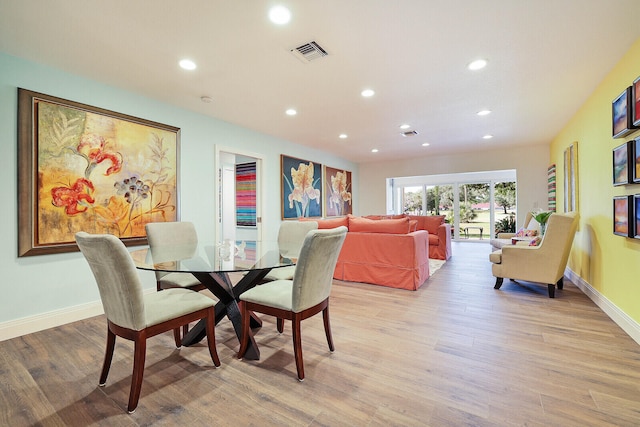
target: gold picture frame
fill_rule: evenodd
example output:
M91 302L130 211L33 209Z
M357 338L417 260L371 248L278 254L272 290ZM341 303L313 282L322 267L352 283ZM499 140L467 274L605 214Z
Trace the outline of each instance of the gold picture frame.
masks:
M18 257L77 251L74 235L78 231L114 234L129 246L146 244L145 224L149 222L176 221L179 217L178 169L179 161L179 128L23 89L18 87Z
M578 177L578 142L573 142L564 152L564 212L570 212L577 211L579 206Z

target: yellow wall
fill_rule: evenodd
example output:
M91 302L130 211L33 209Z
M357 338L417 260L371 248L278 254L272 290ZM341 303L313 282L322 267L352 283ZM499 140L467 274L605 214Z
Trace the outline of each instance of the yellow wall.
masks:
M637 322L640 323L640 240L613 235L612 197L622 195L640 194L640 184L613 187L612 182L612 149L626 142L640 136L639 130L623 138L612 139L611 103L614 99L640 75L640 39L638 39L613 70L609 73L567 125L552 142L550 151L551 162L557 164L557 210L563 212L563 152L571 144L578 141L578 176L580 227L575 239L568 267L600 293Z

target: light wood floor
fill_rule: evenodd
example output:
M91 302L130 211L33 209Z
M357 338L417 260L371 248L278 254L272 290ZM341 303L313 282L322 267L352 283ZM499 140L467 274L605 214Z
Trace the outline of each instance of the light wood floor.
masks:
M176 350L170 333L149 340L146 368L138 410L130 416L125 410L131 378L132 344L118 339L108 383L103 389L97 386L104 348L106 324L103 316L0 342L0 426L80 426L89 425L122 426L170 425L201 426L481 426L640 426L640 347L570 282L550 300L545 286L506 281L501 290L494 290L486 244L456 243L453 258L416 292L337 281L332 291L331 316L336 352L329 354L319 315L304 322L302 331L306 381L297 382L289 324L279 336L273 320L265 316L263 329L256 336L262 355L260 362L237 360L238 343L226 319L217 328L217 348L223 365L215 370L204 345Z

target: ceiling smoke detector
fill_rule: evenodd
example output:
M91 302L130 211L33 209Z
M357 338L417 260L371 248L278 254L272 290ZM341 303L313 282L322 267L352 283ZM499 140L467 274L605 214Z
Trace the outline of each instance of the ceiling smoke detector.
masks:
M418 135L418 132L414 130L409 131L403 132L400 134L404 137L408 137Z
M303 62L307 63L312 61L323 57L328 55L327 51L323 48L315 41L311 41L290 50L291 53Z

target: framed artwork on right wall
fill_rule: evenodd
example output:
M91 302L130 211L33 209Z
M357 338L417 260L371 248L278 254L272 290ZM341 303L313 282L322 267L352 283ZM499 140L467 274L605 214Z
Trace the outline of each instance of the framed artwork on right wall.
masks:
M633 211L632 206L634 196L628 195L630 196L618 196L613 198L613 232L614 234L626 237L633 237L632 223L630 222L633 217L632 212Z
M633 237L636 239L640 239L640 194L633 195Z
M632 148L632 144L631 141L623 144L613 149L612 163L613 175L613 185L615 186L629 184L631 181L631 177L629 167Z
M632 87L632 96L631 100L633 125L636 127L640 127L640 76L634 80Z
M640 136L631 142L631 153L630 166L632 177L632 181L635 183L640 183Z
M612 103L612 128L613 138L620 138L625 136L632 132L636 129L632 115L632 85L623 91Z

